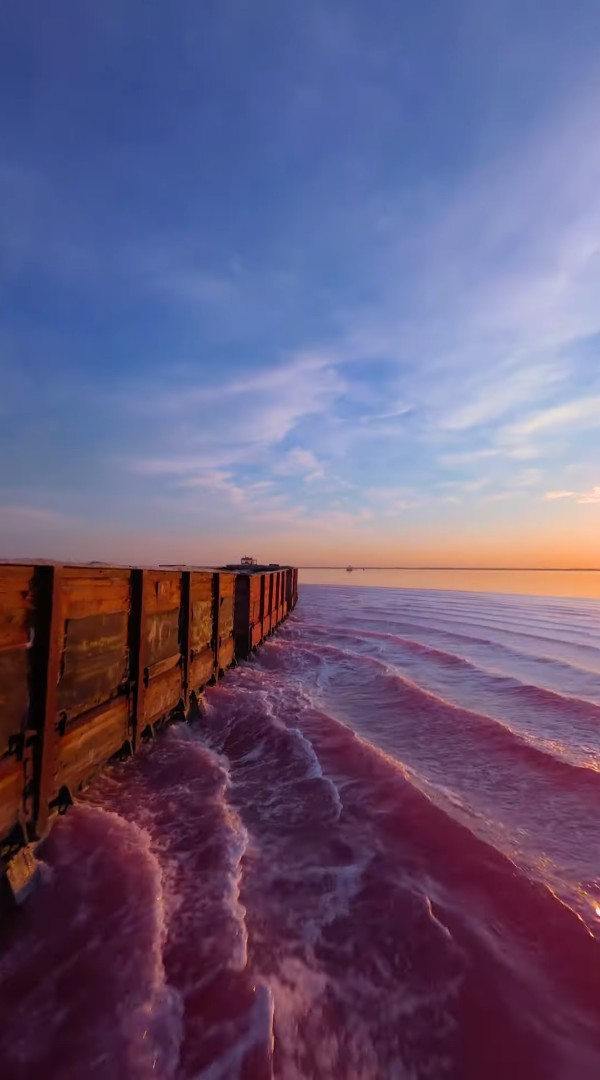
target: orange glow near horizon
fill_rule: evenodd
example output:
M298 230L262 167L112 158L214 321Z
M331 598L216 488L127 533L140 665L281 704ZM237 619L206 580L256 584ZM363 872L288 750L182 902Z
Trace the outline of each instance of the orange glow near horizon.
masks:
M449 570L366 570L356 567L353 571L306 569L300 571L300 584L342 585L341 586L447 590L532 595L596 599L600 599L600 571L585 571L467 570L463 569Z

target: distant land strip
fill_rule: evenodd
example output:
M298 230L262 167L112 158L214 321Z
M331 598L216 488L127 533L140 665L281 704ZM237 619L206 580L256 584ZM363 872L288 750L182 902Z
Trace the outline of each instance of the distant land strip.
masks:
M470 566L370 566L354 565L349 568L353 571L379 570L390 571L457 571L504 572L585 573L600 573L600 567L500 567L492 566L488 567ZM298 570L348 570L349 566L339 565L321 566L315 565L305 566L299 565Z

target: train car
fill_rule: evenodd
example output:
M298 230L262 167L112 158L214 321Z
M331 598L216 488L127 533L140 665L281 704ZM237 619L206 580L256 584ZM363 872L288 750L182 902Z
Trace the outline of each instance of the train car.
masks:
M247 657L282 618L282 571L252 566L210 569L0 564L0 862L15 893L32 869L27 846L43 834L53 813L62 812L108 761L134 753L142 740L164 722L185 716L203 689L223 675L236 659Z

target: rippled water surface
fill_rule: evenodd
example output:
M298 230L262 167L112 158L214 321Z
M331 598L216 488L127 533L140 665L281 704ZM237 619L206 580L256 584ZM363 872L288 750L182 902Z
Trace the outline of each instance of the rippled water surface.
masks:
M43 846L43 880L35 895L2 932L0 1057L6 1077L81 1078L345 1078L597 1078L600 1074L600 601L453 592L304 585L297 610L251 662L241 665L207 695L205 710L193 724L173 726L130 763L112 767L53 830Z

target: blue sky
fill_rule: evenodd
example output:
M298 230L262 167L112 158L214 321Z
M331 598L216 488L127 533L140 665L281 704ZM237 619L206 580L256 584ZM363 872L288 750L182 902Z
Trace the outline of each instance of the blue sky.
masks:
M600 10L598 2L352 2L148 2L6 0L0 17L0 555L153 560L233 558L248 546L263 558L418 561L592 561L600 534Z

